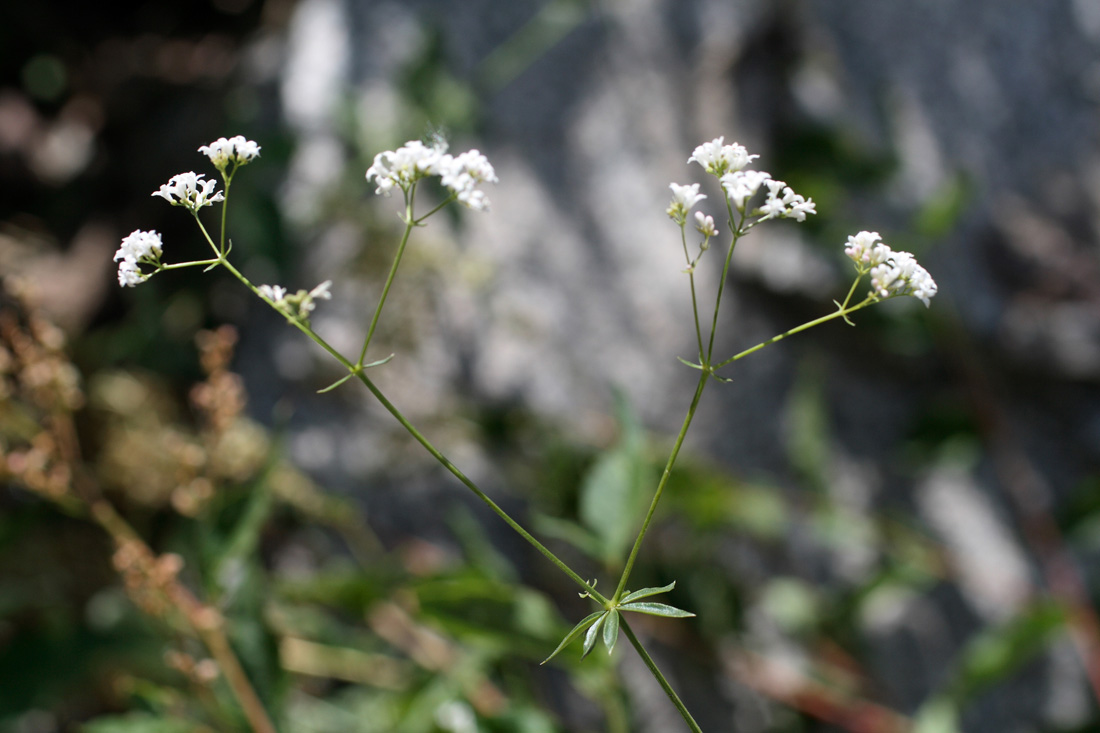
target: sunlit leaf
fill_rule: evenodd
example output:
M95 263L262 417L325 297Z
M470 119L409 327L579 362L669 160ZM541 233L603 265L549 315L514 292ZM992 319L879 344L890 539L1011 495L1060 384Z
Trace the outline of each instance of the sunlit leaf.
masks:
M644 602L640 603L633 603L621 605L619 609L623 611L629 611L671 618L681 618L694 617L695 614L665 604L650 602Z
M641 589L630 593L622 599L622 603L629 603L647 597L671 591L676 585L675 580L671 583L662 587L650 587Z

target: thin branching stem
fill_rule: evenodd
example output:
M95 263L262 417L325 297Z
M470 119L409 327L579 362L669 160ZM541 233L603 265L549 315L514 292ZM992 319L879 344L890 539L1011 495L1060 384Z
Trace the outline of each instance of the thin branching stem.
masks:
M618 604L624 591L639 551L650 525L683 443L694 417L702 396L705 386L711 375L710 370L704 369L701 373L692 401L666 464L655 493L626 563L615 592L612 598L612 605Z
M384 306L398 269L403 257L411 232L416 224L413 218L413 209L416 187L414 183L410 188L405 197L405 229L386 280L378 303L370 323L358 360L356 364L361 367L365 361L368 348L377 327Z
M620 622L620 627L645 664L685 721L693 733L702 733L701 729L692 716L683 702L679 697L635 634L624 617Z
M726 360L714 365L712 369L718 369L785 338L837 318L842 318L875 302L874 296L869 297L855 306L840 308L836 311L798 326L742 351Z

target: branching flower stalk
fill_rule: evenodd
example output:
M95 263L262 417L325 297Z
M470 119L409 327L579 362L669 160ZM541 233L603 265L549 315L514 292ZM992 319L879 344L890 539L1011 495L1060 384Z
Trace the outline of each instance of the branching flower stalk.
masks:
M134 286L161 271L199 266L225 269L339 362L349 373L321 392L332 390L355 377L428 453L513 529L575 583L600 608L576 624L546 661L583 636L583 651L586 656L601 639L610 654L621 629L692 731L702 731L623 616L626 611L678 619L695 614L647 599L672 590L676 584L628 592L627 584L709 380L730 381L716 371L777 341L840 317L851 325L850 314L891 297L913 295L927 306L937 289L934 281L909 253L892 251L875 232L861 232L848 238L845 253L855 265L856 276L843 302L837 302L835 311L791 329L723 360L713 358L722 300L734 251L741 238L763 222L781 218L801 222L816 211L815 204L765 172L746 168L757 157L737 143L726 145L721 137L697 147L687 162L695 162L721 182L731 236L722 266L708 331L704 333L694 273L703 256L720 233L712 216L694 212L694 229L702 238L693 257L688 245L687 222L693 208L707 196L699 192L700 184L670 184L673 198L666 212L679 228L689 282L698 361L680 361L699 372L697 387L613 594L608 598L540 542L487 495L416 428L367 375L367 370L389 362L393 355L367 363L367 354L414 228L454 201L476 211L488 211L489 201L479 184L498 181L493 167L477 149L454 156L447 153L447 143L437 136L430 144L412 140L396 150L377 154L365 177L376 185L376 193L389 196L395 188L403 192L405 228L357 357L353 362L319 336L308 320L318 301L331 299L331 281L292 293L280 285L253 285L228 259L231 248L226 237L226 215L230 182L237 169L258 157L260 146L239 136L200 147L223 177L224 191L215 191L216 183L192 172L177 175L153 194L190 211L214 254L212 259L173 264L164 263L161 237L157 232L137 230L123 240L116 256L120 286ZM418 185L427 178L438 178L447 195L426 214L416 216L414 203ZM215 243L198 217L201 209L214 203L222 204L220 237ZM869 278L870 290L858 303L852 300L863 278ZM763 201L754 207L751 203L764 191Z

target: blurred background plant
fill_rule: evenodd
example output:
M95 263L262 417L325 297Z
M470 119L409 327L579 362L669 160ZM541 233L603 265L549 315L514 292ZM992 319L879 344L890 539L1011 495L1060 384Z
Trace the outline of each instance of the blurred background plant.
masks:
M314 395L335 376L304 340L226 280L173 273L125 293L115 286L111 253L134 226L158 228L176 260L206 256L187 220L148 195L171 174L200 167L199 144L238 133L261 142L264 154L234 186L233 243L252 279L297 287L334 276L336 298L314 324L335 342L355 341L383 280L401 224L362 178L373 154L438 127L488 153L500 177L491 215L431 226L412 249L377 340L399 356L377 379L460 463L588 574L612 583L695 379L674 358L691 354L690 307L665 197L694 145L722 134L764 154L761 165L819 203L816 222L745 240L731 284L729 354L829 309L846 235L864 227L919 255L941 285L932 309L882 308L747 359L704 408L635 574L637 586L678 583L668 602L699 614L693 621L637 623L704 730L1088 730L1096 727L1100 660L1094 608L1100 475L1100 298L1096 243L1100 18L1087 0L962 0L937 4L738 2L215 0L193 4L115 3L111 12L51 2L8 4L0 11L0 224L3 493L0 497L0 728L23 733L254 729L218 633L278 728L299 731L672 731L683 725L631 653L546 656L587 607L570 586L473 503L354 389Z

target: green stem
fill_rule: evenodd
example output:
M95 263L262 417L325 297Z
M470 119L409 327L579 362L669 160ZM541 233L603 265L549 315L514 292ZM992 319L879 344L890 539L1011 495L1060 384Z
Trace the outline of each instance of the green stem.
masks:
M226 253L225 249L227 212L229 196L229 191L233 174L227 174L223 172L224 190L221 215L220 237L219 242L218 252L220 256L224 257Z
M414 221L414 225L419 225L428 218L445 207L453 201L457 199L457 193L453 193L428 212Z
M875 302L874 297L870 296L862 302L854 306L841 308L834 312L786 331L739 353L715 365L712 369L718 369L787 337L837 318L842 318Z
M648 530L682 445L692 422L700 401L702 393L711 374L710 369L703 369L694 396L672 450L642 525L627 561L615 592L612 598L612 605L617 605L621 598L643 541Z
M675 692L654 661L630 627L625 618L620 618L620 627L641 658L685 721L693 733L702 733L701 729L693 718L683 702Z
M609 600L598 592L551 551L544 546L489 497L428 440L385 396L373 382L362 371L357 371L356 376L360 380L391 415L445 468L470 490L508 525L585 591L593 599L606 606Z
M728 220L733 232L732 239L725 260L719 284L712 321L707 351L703 365L707 366L712 356L717 328L717 323L725 284L728 278L728 274L733 253L741 235L741 224L735 224L733 212L727 198ZM743 216L740 223L744 224Z
M412 230L416 223L413 219L413 205L415 194L415 183L406 196L406 208L405 217L406 227L389 272L378 304L371 320L357 363L359 367L364 363L369 344L373 337L383 308L395 277Z
M862 279L864 272L860 271L849 290L847 295L840 307L842 310L847 307L856 288Z
M221 258L212 258L212 259L169 264L160 264L157 271L163 271L187 268L187 267L204 266L219 264L222 262Z
M694 264L689 257L686 241L686 236L683 222L680 225L682 244L687 264L692 300L694 322L698 344L700 365L704 362L703 342L700 323L696 289L694 279Z
M191 212L202 234L216 255L216 259L224 263L225 263L225 253L220 250L217 244L213 240L199 217L197 210L192 210ZM223 203L223 213L224 211L224 201Z

